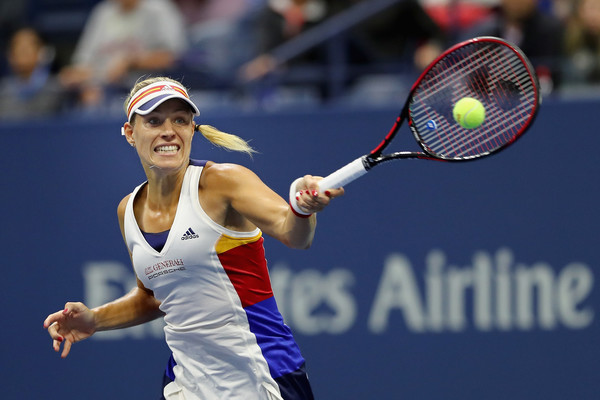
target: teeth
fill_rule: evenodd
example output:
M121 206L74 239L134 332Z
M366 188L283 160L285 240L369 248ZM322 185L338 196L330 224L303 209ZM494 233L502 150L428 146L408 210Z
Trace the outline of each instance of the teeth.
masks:
M176 152L178 149L179 148L175 145L170 145L168 146L162 146L157 148L156 151L159 152L163 153L168 152Z

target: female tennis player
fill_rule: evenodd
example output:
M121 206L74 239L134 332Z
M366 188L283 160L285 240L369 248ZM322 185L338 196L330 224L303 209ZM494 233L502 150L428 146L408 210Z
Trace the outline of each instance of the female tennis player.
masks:
M54 350L66 358L73 344L99 331L129 327L164 316L166 341L172 352L163 394L166 399L266 399L303 400L314 398L304 368L305 362L289 328L285 325L273 297L264 254L262 233L268 234L292 248L304 249L310 247L316 227L315 213L327 206L331 199L343 194L343 189L333 189L318 193L318 178L307 175L292 182L290 204L271 190L251 171L239 165L190 160L192 139L197 129L212 143L233 150L252 153L253 149L242 139L205 125L196 126L193 118L200 113L182 84L167 78L152 78L140 82L133 88L125 104L128 119L121 130L128 143L136 149L147 178L119 203L118 214L121 230L129 251L137 278L137 286L126 295L92 310L79 302L68 302L62 310L49 315L44 323L53 341Z

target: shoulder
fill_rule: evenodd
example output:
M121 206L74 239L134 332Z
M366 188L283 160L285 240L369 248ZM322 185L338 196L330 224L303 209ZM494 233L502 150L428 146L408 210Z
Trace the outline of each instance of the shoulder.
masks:
M249 169L241 165L229 163L213 163L209 162L205 167L200 178L200 188L221 193L227 197L238 189L255 185L261 182L257 175Z
M129 194L123 198L120 202L117 208L117 212L119 225L124 241L125 239L125 213L128 202L132 194Z
M210 179L229 180L233 180L242 179L249 176L255 175L251 170L243 166L237 164L229 163L221 163L207 162L204 168L203 172L203 176Z
M117 213L119 217L120 220L123 219L127 205L128 202L132 194L130 193L121 200L118 205L117 209Z

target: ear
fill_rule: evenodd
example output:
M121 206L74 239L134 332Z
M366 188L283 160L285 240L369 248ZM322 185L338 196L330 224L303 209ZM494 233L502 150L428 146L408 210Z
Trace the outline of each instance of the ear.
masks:
M127 122L123 125L122 129L122 133L129 144L133 147L135 147L135 141L133 138L133 126L128 122Z

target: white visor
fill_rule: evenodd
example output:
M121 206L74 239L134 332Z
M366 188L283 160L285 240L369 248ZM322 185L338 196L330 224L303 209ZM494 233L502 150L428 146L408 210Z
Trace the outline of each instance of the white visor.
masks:
M130 121L134 113L142 115L147 115L164 102L170 99L176 98L185 101L191 108L195 117L200 114L198 107L193 103L184 87L178 84L168 81L160 81L146 86L135 93L131 98L127 106L127 120Z

